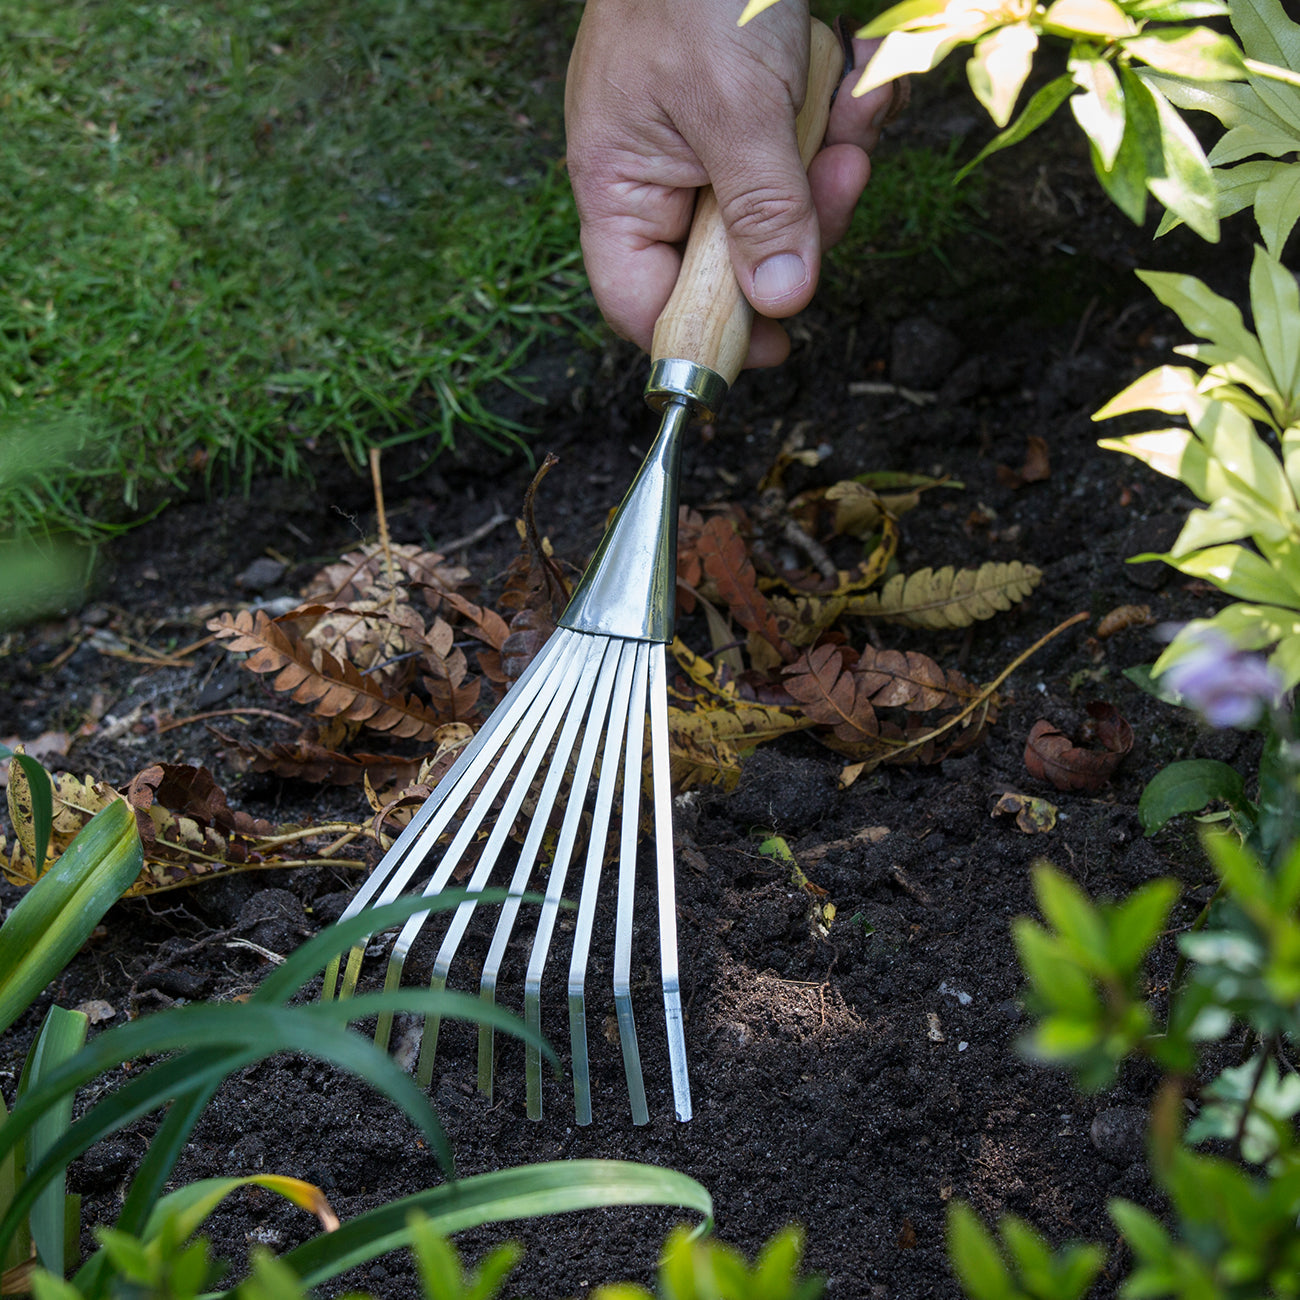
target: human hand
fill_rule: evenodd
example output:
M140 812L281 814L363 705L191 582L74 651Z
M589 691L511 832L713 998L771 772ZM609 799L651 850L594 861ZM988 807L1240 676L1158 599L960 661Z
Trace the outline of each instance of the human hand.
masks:
M569 66L566 97L569 169L582 227L582 250L597 303L614 330L649 350L655 321L673 291L698 187L713 184L728 231L736 279L757 313L746 366L778 365L789 352L789 340L774 318L788 317L805 307L815 292L822 250L841 239L870 173L869 155L894 104L895 87L887 84L856 100L846 84L834 102L823 148L805 174L799 157L794 124L806 84L809 22L806 0L784 0L739 29L740 0L588 0ZM855 41L855 66L863 67L876 43Z

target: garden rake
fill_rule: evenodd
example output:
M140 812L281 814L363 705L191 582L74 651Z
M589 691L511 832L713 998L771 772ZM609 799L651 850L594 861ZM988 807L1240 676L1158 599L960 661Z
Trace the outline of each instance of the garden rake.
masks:
M488 888L520 815L529 823L510 875L481 977L480 995L493 1001L505 953L539 859L550 860L525 980L524 1021L540 1037L542 979L587 805L591 813L567 981L576 1122L592 1121L584 983L611 820L618 822L613 997L634 1124L649 1118L631 997L633 908L646 718L648 712L662 991L676 1116L688 1121L691 1109L678 965L666 692L666 646L672 641L676 578L677 479L683 431L692 420L711 420L747 353L753 311L736 283L716 198L707 188L700 193L679 280L655 327L647 401L662 417L658 435L549 640L413 817L346 909L343 920L398 899L419 871L433 869L422 891L427 898L444 891L499 799L494 823L464 887L469 895L453 913L434 962L431 987L442 989L478 901L471 896ZM797 127L805 165L821 145L832 91L844 70L844 51L828 27L813 22L809 86ZM397 988L411 946L430 915L411 916L390 950L385 988ZM541 1118L541 1054L530 1042L526 1049L527 1114ZM432 1083L439 1019L425 1021L416 1073L424 1087ZM478 1084L492 1094L494 1030L479 1027ZM340 996L354 992L366 943L349 954ZM338 961L327 970L323 997L333 997ZM386 1046L392 1018L383 1018L375 1040ZM560 830L547 836L553 810L563 806ZM542 783L531 809L525 805L540 774Z

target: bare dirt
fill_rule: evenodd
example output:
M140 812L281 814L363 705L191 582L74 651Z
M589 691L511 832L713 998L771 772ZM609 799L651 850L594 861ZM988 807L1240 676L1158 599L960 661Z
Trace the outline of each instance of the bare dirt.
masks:
M1159 1207L1143 1158L1143 1120L1155 1079L1133 1068L1106 1094L1081 1097L1062 1075L1024 1060L1016 1044L1029 1025L1009 923L1033 910L1029 869L1045 857L1101 898L1169 873L1186 884L1173 924L1188 924L1207 890L1207 874L1185 830L1144 838L1135 808L1145 781L1178 756L1247 762L1246 741L1209 731L1142 694L1121 673L1159 652L1150 625L1096 640L1098 619L1120 605L1147 605L1154 624L1209 612L1215 598L1158 565L1123 562L1170 543L1189 501L1132 461L1098 449L1090 413L1137 374L1169 357L1177 329L1131 274L1136 265L1190 270L1229 290L1248 248L1207 249L1179 235L1156 246L1099 199L1085 159L1065 131L989 168L986 217L935 256L859 264L833 273L783 369L742 379L716 427L686 447L682 502L746 501L796 423L831 453L800 485L877 468L951 474L964 488L935 494L903 521L900 568L1018 559L1041 567L1044 581L1020 610L956 634L876 629L882 645L917 648L981 681L1074 612L1090 618L1049 644L1005 685L998 722L975 751L932 767L886 767L838 791L842 760L805 736L760 749L733 795L701 793L679 811L678 909L694 1120L675 1122L657 1001L653 934L640 940L636 986L652 1123L631 1126L617 1048L599 1029L608 1010L591 994L595 1123L576 1127L564 1079L548 1080L542 1122L525 1119L522 1051L503 1050L492 1105L475 1092L472 1034L446 1031L435 1102L464 1175L568 1156L624 1158L683 1169L713 1192L720 1236L752 1253L784 1223L804 1225L808 1263L836 1298L958 1296L944 1253L945 1212L960 1197L989 1217L1013 1210L1054 1239L1101 1238L1112 1250L1097 1295L1112 1296L1126 1264L1105 1206L1117 1194ZM286 707L213 645L179 668L152 668L103 652L123 641L160 649L197 640L210 610L294 592L317 567L376 528L368 482L325 461L314 484L259 481L250 499L193 494L110 548L92 604L77 615L8 636L0 650L0 738L78 726L93 703L105 718L142 711L112 740L105 725L76 743L63 763L120 782L151 761L206 763L240 809L282 820L365 816L361 793L238 773L202 725L158 733L154 721L227 706ZM103 931L0 1046L0 1085L10 1099L20 1060L49 1004L103 998L124 1018L180 1000L247 993L270 967L238 937L283 954L337 913L356 875L313 869L240 876L113 909ZM321 1183L342 1218L437 1182L443 1175L409 1127L346 1077L292 1056L245 1071L222 1089L176 1171L178 1180L264 1169ZM653 433L639 399L643 359L615 344L602 354L559 352L530 363L544 404L528 410L537 450L559 454L538 509L558 552L581 562ZM528 1247L511 1293L555 1300L620 1277L649 1281L671 1211L611 1210L463 1235L468 1255L509 1234ZM385 461L393 537L440 547L519 505L530 469L486 453L467 436L458 452L404 478L414 459ZM1040 717L1076 732L1092 699L1116 705L1135 731L1134 750L1100 793L1063 793L1029 777L1022 759L1027 732ZM217 1252L239 1264L254 1239L286 1249L312 1233L307 1216L253 1193L231 1199L209 1224ZM70 1172L91 1223L110 1221L156 1121L146 1121L93 1151ZM939 143L972 126L961 98L939 99L904 122L894 139ZM756 834L780 832L837 915L820 929L786 867L758 853ZM1044 797L1059 809L1053 831L1029 835L991 808L1007 789ZM410 1260L391 1255L346 1281L387 1298L415 1293ZM515 549L509 524L457 552L490 585ZM1046 440L1050 477L1016 486L1030 435ZM289 564L263 591L238 576L271 551ZM563 990L548 991L546 1033L566 1056ZM598 943L589 988L603 988L613 950ZM1150 973L1157 997L1173 961L1167 950ZM864 380L925 394L852 392ZM482 947L470 947L462 976L470 988ZM647 880L637 907L650 918L656 901ZM250 735L273 736L276 723L252 718Z

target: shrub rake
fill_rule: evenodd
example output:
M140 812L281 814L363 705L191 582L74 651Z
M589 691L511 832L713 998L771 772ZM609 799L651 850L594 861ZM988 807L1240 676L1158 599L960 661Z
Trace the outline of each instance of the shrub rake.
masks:
M677 481L683 430L694 420L711 420L746 356L753 312L734 278L724 226L711 189L699 196L679 279L655 329L647 401L662 416L658 435L549 640L407 825L350 903L343 920L398 899L419 872L434 867L422 893L433 897L446 888L499 800L492 826L464 886L469 895L453 914L435 958L431 985L443 988L482 891L487 889L517 820L527 822L482 971L480 995L494 1001L501 966L533 873L549 857L549 870L525 979L524 1021L540 1034L542 977L589 802L590 818L567 983L575 1109L579 1125L592 1121L584 984L611 821L617 821L617 881L613 977L614 1006L634 1124L649 1121L631 994L633 911L647 712L662 990L676 1118L689 1121L692 1113L679 979L666 694L666 646L672 641L676 578ZM813 22L808 93L797 123L805 166L823 139L832 89L845 68L842 47L827 27ZM429 915L421 912L405 923L389 954L385 988L398 986L410 949ZM432 1082L440 1021L430 1016L423 1029L416 1074L427 1088ZM531 1044L526 1055L527 1114L537 1120L542 1114L541 1056ZM492 1094L494 1031L485 1025L478 1033L478 1085ZM364 942L350 951L339 995L352 995L366 949ZM337 958L326 972L323 998L333 998L340 968ZM385 1046L391 1032L391 1016L377 1025L375 1041ZM564 808L558 834L550 831L553 811ZM528 799L540 774L542 785L530 807Z

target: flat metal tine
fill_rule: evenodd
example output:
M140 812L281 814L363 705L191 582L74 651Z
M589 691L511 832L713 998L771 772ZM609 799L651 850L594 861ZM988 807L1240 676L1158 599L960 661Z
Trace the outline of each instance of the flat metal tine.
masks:
M636 660L636 642L624 641L615 666L611 665L615 682L606 730L573 941L568 987L572 1069L576 1120L579 1125L588 1125L592 1120L588 1051L585 1014L585 979L600 880L614 799L619 777L619 765Z
M675 881L671 793L669 781L665 646L655 643L650 650L648 694L651 729L651 755L662 980L668 1045L676 1113L678 1120L689 1121L692 1113L680 992L676 928Z
M526 1025L540 1036L540 991L542 976L562 896L565 879L580 825L586 791L589 785L614 683L612 674L599 671L578 755L575 763L569 796L526 975L524 1004ZM528 1118L540 1120L542 1111L540 1050L530 1043L526 1045L526 1098ZM611 646L617 654L618 642L603 638L608 655Z
M630 990L633 917L647 698L648 665L651 645L643 642L636 645L635 674L631 692L624 757L623 799L619 860L613 986L615 1007L633 1121L637 1125L648 1123L649 1118Z
M442 891L491 808L497 796L532 741L562 684L569 684L569 670L580 657L581 645L569 645L547 690L538 692L511 735L504 750L488 770L481 790L465 811L456 833L422 892L424 897L431 897ZM410 948L431 913L424 911L413 915L406 922L393 945L389 960L385 989L397 987ZM377 1046L386 1047L387 1036L381 1037L379 1031L391 1029L391 1017L381 1018L377 1026L375 1041ZM425 832L429 851L436 846L432 822ZM474 769L468 769L461 781L467 781ZM381 894L379 906L390 900ZM524 788L519 795L520 803L527 792ZM423 836L416 844L427 842Z
M598 659L598 647L587 647L587 655L575 654L564 665L564 677L549 704L540 725L528 741L528 747L466 888L472 895L484 889L531 786L538 769L549 752L551 743L576 694L582 693L584 676L592 659ZM445 989L451 965L477 904L477 899L469 898L457 907L436 956L430 986L435 991ZM417 1070L417 1080L426 1088L431 1085L441 1016L431 1012L426 1018Z
M418 810L345 909L339 920L351 919L366 908L396 901L410 878L421 865L465 797L533 701L551 683L549 674L561 656L574 650L580 635L561 628L552 636L497 709L466 746L424 804ZM367 939L352 947L340 996L349 996L355 987ZM327 968L321 999L333 998L339 962L336 957Z
M575 752L578 735L596 679L596 670L605 644L601 639L587 637L588 657L583 666L581 679L575 691L537 802L498 920L481 975L480 996L486 1001L494 1003L499 974L527 886L546 835L551 814L565 779L569 756ZM479 1029L478 1088L491 1099L493 1086L494 1030L492 1025L484 1023Z

